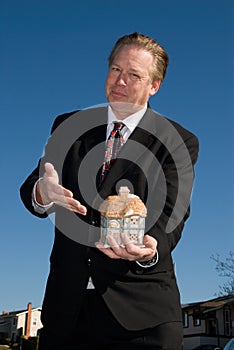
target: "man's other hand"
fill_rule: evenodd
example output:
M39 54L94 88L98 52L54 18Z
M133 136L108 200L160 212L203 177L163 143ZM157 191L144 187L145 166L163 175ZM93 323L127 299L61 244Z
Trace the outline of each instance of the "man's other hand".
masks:
M86 215L87 211L86 207L80 204L80 202L73 198L73 193L59 184L59 180L58 175L54 167L51 163L45 163L45 172L43 176L37 184L36 191L36 200L39 204L43 205L47 205L51 203L61 206L71 211L84 215Z

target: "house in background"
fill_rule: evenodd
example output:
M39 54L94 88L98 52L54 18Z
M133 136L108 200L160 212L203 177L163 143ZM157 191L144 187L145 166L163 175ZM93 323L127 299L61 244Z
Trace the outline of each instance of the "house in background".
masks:
M234 336L234 294L200 302L190 303L182 306L183 314L184 340L184 345L183 350L191 350L197 346L205 344L211 344L219 346L223 348L226 343ZM8 312L4 311L0 316L0 339L10 338L13 342L17 341L17 337L22 335L27 338L37 336L42 326L40 318L41 316L41 308L32 308L32 304L29 302L27 309L18 311Z
M14 343L17 339L17 337L22 335L26 337L26 338L36 336L38 335L38 329L42 328L42 324L40 320L41 312L41 308L32 308L32 304L29 302L27 309L23 310L10 312L4 311L0 316L0 338L10 338Z
M199 345L208 344L213 344L222 347L234 336L234 294L226 296L220 297L211 300L182 305L183 313L184 341L184 350L190 350Z

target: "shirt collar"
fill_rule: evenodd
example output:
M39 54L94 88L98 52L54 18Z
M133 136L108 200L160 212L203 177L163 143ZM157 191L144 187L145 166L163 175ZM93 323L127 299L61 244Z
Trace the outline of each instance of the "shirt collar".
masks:
M145 113L147 109L147 105L142 108L142 109L135 113L122 120L117 119L110 105L108 107L108 127L112 126L113 128L113 123L116 121L121 122L119 121L123 122L130 131L132 133L133 131L140 121Z

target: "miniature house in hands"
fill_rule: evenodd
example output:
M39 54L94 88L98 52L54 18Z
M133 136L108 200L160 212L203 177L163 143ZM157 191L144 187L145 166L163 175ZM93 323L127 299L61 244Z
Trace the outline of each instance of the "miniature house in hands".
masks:
M139 197L135 195L130 193L128 187L120 187L118 195L113 195L108 197L101 205L99 209L101 216L101 234L100 241L105 247L109 247L109 245L106 238L107 234L111 236L115 239L118 244L123 245L121 237L121 233L125 233L130 240L135 244L142 245L143 241L144 234L145 228L145 218L147 214L147 210L144 204Z

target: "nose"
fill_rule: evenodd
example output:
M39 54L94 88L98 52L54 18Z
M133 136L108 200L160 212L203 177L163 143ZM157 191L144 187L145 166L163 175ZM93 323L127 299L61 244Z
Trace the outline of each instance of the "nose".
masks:
M116 83L117 85L126 86L127 83L126 82L125 76L124 76L123 72L120 72L117 78L116 79Z

